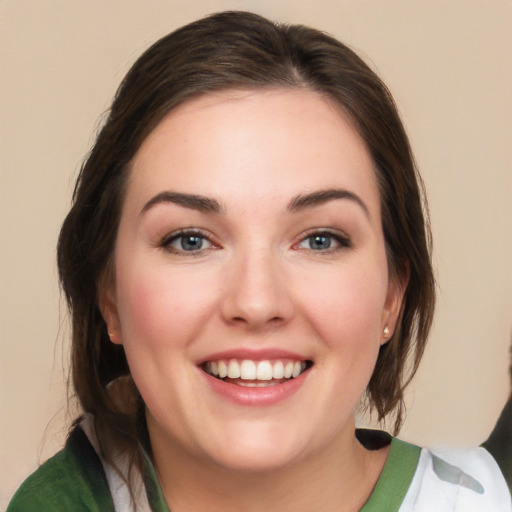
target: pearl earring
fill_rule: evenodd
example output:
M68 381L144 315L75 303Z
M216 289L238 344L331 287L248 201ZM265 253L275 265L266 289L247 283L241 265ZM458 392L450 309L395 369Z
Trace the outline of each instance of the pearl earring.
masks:
M110 331L109 329L109 325L107 323L107 332L109 337L111 341L115 341L112 339L115 337L115 333ZM111 311L109 311L110 321L110 323L113 327L114 325L113 317Z
M384 337L388 337L390 332L390 330L388 326L389 325L386 325L383 330L383 335Z

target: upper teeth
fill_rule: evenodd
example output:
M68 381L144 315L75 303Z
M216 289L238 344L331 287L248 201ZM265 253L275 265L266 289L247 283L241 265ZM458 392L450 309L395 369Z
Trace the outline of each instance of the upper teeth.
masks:
M256 361L245 359L240 361L235 359L226 360L222 359L220 360L207 362L204 369L209 373L220 378L228 377L233 379L269 381L273 379L294 378L298 377L306 367L305 361L278 360L272 361L268 360Z

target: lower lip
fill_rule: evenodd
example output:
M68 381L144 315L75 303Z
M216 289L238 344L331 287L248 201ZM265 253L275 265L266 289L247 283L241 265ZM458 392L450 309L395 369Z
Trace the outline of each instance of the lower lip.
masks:
M285 400L295 394L302 386L309 373L309 370L304 371L299 377L294 378L282 383L265 387L246 387L223 381L212 376L201 370L211 389L217 394L226 399L239 405L250 406L268 406L273 405Z

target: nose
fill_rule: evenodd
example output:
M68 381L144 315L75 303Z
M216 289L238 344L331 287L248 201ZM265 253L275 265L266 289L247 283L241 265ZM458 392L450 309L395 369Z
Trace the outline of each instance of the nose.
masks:
M259 253L245 254L231 261L229 270L226 279L221 310L224 320L230 324L239 325L249 330L256 330L287 323L293 315L294 308L289 286L278 257L271 254L259 252Z

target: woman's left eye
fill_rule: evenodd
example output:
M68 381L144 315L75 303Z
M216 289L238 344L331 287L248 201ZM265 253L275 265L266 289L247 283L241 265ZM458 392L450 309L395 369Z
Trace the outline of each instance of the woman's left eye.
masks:
M198 232L181 232L164 239L161 246L173 253L199 253L202 251L212 248L213 246L212 242L204 235Z
M350 240L348 237L328 232L315 232L302 239L298 245L299 248L319 252L332 252L342 248L346 248L351 246Z

